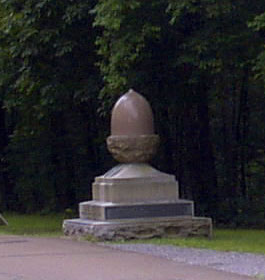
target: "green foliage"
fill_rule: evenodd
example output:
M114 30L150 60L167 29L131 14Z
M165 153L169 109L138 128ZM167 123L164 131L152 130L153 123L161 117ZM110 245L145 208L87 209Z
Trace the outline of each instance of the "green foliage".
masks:
M1 1L6 10L6 15L2 20L2 40L6 47L7 56L13 67L11 75L15 76L12 87L12 92L8 98L5 106L9 109L15 107L25 111L39 123L46 115L48 110L57 110L59 106L63 108L65 104L76 98L83 92L82 99L96 93L90 87L93 80L97 80L96 74L89 71L95 62L95 55L93 42L96 34L92 26L92 17L88 17L89 10L93 7L93 1L88 4L81 3L77 4L72 2L66 5L65 1L60 1L55 4L51 1L23 1L11 1L13 2Z
M11 125L12 129L8 150L9 173L14 181L13 194L9 199L16 200L12 207L23 212L32 212L40 209L51 210L61 210L72 205L75 201L83 198L87 193L86 187L92 179L89 172L93 173L96 167L92 167L90 171L83 172L92 164L91 154L97 153L93 143L94 139L89 136L99 123L89 125L89 120L95 118L98 105L97 97L100 86L99 74L95 64L97 58L94 44L97 32L92 26L93 18L89 11L94 7L95 1L87 1L80 3L60 1L6 1L2 0L0 6L4 11L1 21L0 41L4 49L0 59L2 67L0 71L6 75L1 76L1 91L4 95L4 107L11 117Z
M154 1L151 3L146 3L142 1L115 1L100 1L93 10L96 15L94 25L103 29L102 35L97 38L96 43L98 47L98 53L102 58L99 64L105 82L105 86L100 97L108 99L107 93L119 94L128 88L130 76L130 68L141 58L146 41L150 38L159 39L160 35L160 28L156 18L154 22L151 16L146 13L149 6L154 7L161 1ZM158 12L158 6L155 11Z
M265 51L263 41L262 39L261 44L262 48L259 48L259 53L255 62L253 66L253 70L254 70L256 74L255 77L257 79L261 79L264 83L265 79L265 69L264 65L265 57ZM253 20L248 22L248 26L257 32L257 34L261 35L262 37L264 36L265 26L265 13L261 13L261 14L255 16Z

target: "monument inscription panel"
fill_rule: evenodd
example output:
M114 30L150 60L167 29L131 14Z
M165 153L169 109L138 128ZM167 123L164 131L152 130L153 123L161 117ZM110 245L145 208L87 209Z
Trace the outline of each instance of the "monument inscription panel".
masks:
M192 208L190 203L174 203L170 204L159 204L147 205L119 206L107 208L106 213L106 219L129 219L140 218L163 217L186 216L192 216Z

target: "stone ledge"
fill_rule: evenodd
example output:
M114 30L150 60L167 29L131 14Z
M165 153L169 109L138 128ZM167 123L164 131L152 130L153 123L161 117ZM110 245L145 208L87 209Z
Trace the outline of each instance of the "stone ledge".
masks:
M190 237L194 236L207 237L212 238L212 221L210 218L196 217L178 217L176 218L160 218L140 219L128 220L112 221L108 222L104 221L96 221L81 219L65 220L63 224L63 231L66 236L79 237L91 236L101 241L114 241L136 239L145 239L157 237Z

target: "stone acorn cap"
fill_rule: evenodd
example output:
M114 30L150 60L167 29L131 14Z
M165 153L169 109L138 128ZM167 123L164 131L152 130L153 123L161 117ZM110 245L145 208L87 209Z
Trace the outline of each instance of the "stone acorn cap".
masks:
M153 115L152 110L147 100L143 96L131 89L127 93L122 96L116 103L112 111L111 122L111 135L125 135L130 136L145 135L149 135L154 134Z

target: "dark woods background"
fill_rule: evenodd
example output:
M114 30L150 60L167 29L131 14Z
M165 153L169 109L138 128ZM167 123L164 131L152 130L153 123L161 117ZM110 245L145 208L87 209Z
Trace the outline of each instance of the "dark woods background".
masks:
M157 132L161 137L160 150L153 163L159 169L176 175L180 183L182 197L196 200L196 214L210 216L221 225L265 227L265 99L264 92L265 70L265 53L264 44L265 18L263 1L166 0L142 1L104 0L98 1L0 0L0 134L0 199L1 211L38 212L47 213L77 207L78 202L91 199L91 184L95 176L102 174L115 164L106 150L105 139L109 132L109 120L111 107L118 97L131 87L144 95L150 102L154 112Z

